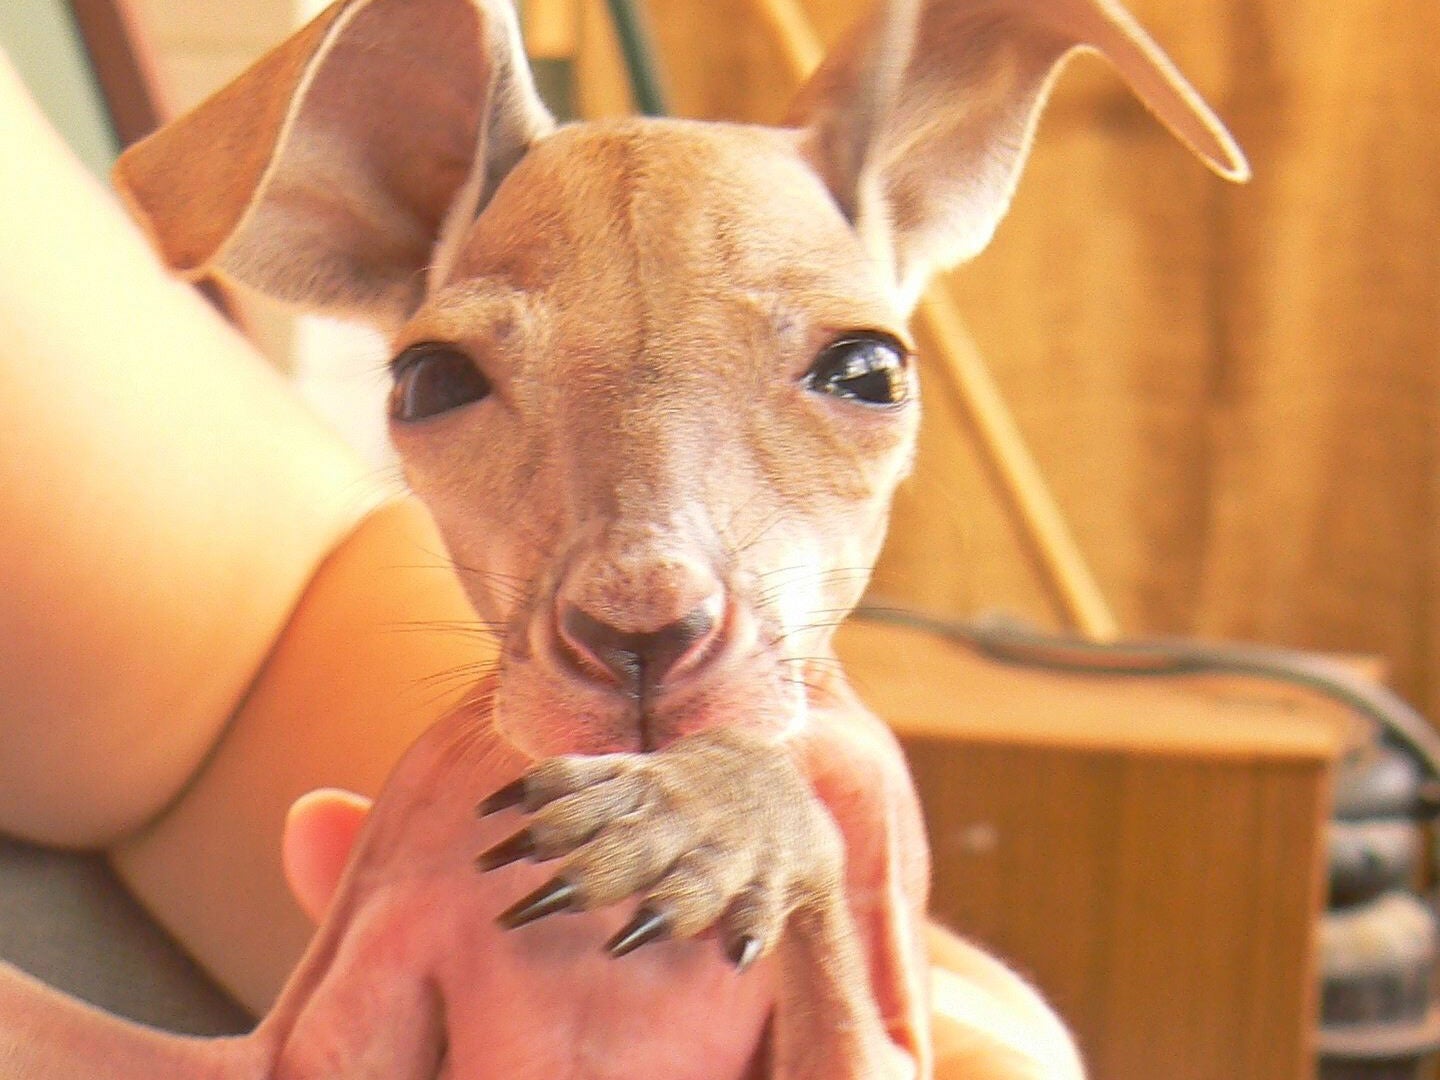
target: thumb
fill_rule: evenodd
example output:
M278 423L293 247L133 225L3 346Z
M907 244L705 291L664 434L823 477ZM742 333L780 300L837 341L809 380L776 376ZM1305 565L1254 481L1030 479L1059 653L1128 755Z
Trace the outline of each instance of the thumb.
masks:
M288 813L282 839L282 863L287 882L302 910L316 923L320 922L337 888L361 827L369 811L372 800L357 794L337 789L320 789L307 793L294 803Z

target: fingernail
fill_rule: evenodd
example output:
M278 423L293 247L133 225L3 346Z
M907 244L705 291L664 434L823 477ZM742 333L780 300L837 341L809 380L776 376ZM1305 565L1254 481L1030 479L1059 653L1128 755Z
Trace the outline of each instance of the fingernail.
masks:
M532 856L536 850L536 844L530 829L525 828L476 856L476 866L483 871L489 871Z
M618 932L606 945L606 949L613 957L621 957L639 948L668 934L670 923L669 915L663 911L648 907L641 907L629 923Z
M732 944L728 952L728 956L738 972L742 973L748 969L760 955L761 949L761 940L751 935L743 935Z
M505 929L514 929L554 913L568 909L578 894L578 888L563 877L556 877L499 915L496 921Z
M476 809L477 816L484 817L496 812L522 804L526 793L526 779L522 777L504 786L479 803Z

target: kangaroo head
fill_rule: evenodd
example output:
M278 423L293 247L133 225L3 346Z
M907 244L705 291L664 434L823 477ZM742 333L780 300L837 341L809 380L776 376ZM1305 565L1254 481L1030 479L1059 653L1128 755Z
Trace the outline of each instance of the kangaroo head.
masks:
M477 611L505 629L497 720L510 740L534 755L651 748L713 723L756 725L779 733L804 722L829 654L830 630L857 601L884 536L889 500L912 460L919 406L906 320L929 274L978 253L1004 214L1055 70L1076 47L1102 50L1161 119L1222 175L1243 179L1246 165L1225 131L1145 34L1110 0L907 0L873 13L825 60L781 128L642 119L555 127L534 93L511 11L497 0L343 0L194 112L126 153L116 172L121 191L166 258L184 273L227 276L291 302L375 321L393 340L391 430L411 485L433 512Z

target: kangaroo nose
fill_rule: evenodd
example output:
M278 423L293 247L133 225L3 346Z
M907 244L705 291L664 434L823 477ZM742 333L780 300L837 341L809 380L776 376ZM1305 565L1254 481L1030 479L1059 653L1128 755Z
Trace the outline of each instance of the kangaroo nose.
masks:
M603 677L615 679L623 691L635 697L641 697L656 690L682 661L694 661L703 655L709 642L716 636L723 599L718 591L686 615L655 630L642 632L624 631L595 618L576 605L564 604L559 614L558 625L562 640L584 668Z

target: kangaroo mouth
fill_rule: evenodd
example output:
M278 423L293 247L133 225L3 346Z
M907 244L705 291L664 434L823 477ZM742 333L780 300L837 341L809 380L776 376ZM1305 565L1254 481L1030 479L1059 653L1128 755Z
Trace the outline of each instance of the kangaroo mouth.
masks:
M727 657L722 665L708 667L703 675L671 686L640 683L640 692L623 692L617 685L574 675L553 654L546 656L527 650L506 655L498 679L496 721L503 737L528 755L539 758L560 754L647 753L658 751L684 736L718 726L758 728L779 732L794 728L808 712L804 682L764 652Z

